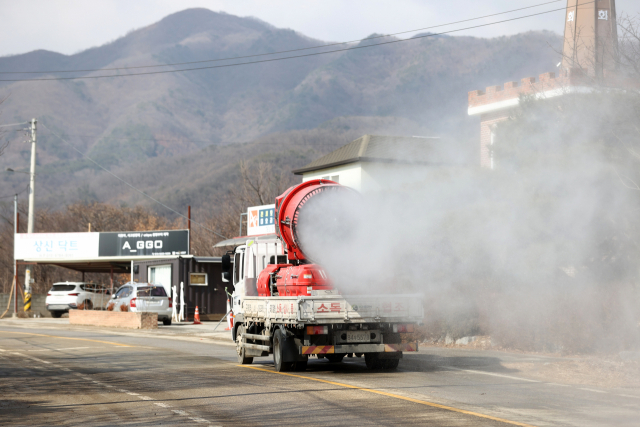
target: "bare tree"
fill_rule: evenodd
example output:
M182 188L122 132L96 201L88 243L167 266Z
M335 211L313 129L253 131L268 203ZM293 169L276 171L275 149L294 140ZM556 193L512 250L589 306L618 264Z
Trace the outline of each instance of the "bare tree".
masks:
M274 203L275 197L281 194L289 187L293 184L295 180L289 170L279 168L273 163L268 163L263 161L253 162L251 165L242 160L239 165L241 177L241 190L238 195L240 200L242 200L247 206L257 204L262 205Z
M640 14L634 17L624 14L618 19L619 37L619 59L621 67L637 81L640 77Z

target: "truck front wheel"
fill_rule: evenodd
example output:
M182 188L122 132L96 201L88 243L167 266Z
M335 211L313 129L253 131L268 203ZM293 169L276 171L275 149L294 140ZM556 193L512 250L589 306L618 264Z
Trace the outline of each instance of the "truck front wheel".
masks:
M245 331L244 325L240 325L237 329L236 336L236 340L238 359L238 363L243 364L241 365L248 364L252 364L253 360L253 357L247 357L245 353L246 349L242 345L242 337Z
M275 369L278 372L285 372L290 370L293 366L293 362L283 362L283 348L284 336L281 330L279 328L275 330L273 341L273 353Z

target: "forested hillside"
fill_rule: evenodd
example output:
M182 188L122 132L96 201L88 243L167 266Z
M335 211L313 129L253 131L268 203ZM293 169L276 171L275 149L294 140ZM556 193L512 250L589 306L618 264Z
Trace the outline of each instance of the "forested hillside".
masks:
M2 124L39 118L38 151L38 206L57 208L82 200L122 204L151 203L89 162L50 132L59 133L80 151L156 197L183 209L186 204L203 207L232 187L240 161L267 161L287 172L365 133L384 133L453 136L463 150L475 149L477 121L466 116L467 91L554 69L560 37L551 33L527 33L514 36L486 39L467 37L426 37L388 45L308 57L234 67L175 73L97 79L25 82L1 82L0 97L6 97L0 117ZM209 60L312 47L326 43L289 30L279 29L259 20L211 12L205 9L192 9L171 15L153 25L132 32L111 43L68 56L45 51L0 58L0 71L44 71L105 69ZM20 132L8 132L4 139L12 143L0 160L3 172L8 166L17 170L28 167L29 148ZM31 74L2 74L3 79L86 75L91 76L172 69L176 67L158 67L132 70ZM25 175L2 173L0 181L7 195L26 186ZM192 64L187 67L229 64L237 60Z

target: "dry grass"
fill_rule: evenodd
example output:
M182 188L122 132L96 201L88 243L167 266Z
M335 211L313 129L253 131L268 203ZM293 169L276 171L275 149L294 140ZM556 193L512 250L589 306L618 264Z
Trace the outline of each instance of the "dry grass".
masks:
M107 310L109 311L113 311L115 306L115 303L111 302L107 305Z
M123 304L120 305L120 311L123 312L127 312L129 311L129 307L128 305L123 303Z

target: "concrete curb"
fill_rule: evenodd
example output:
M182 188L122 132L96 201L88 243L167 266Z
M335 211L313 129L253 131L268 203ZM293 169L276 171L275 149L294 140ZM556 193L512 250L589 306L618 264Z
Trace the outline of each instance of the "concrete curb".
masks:
M69 310L69 324L74 325L121 328L134 329L158 329L158 317L157 313L145 312L129 312L111 311L89 310Z

